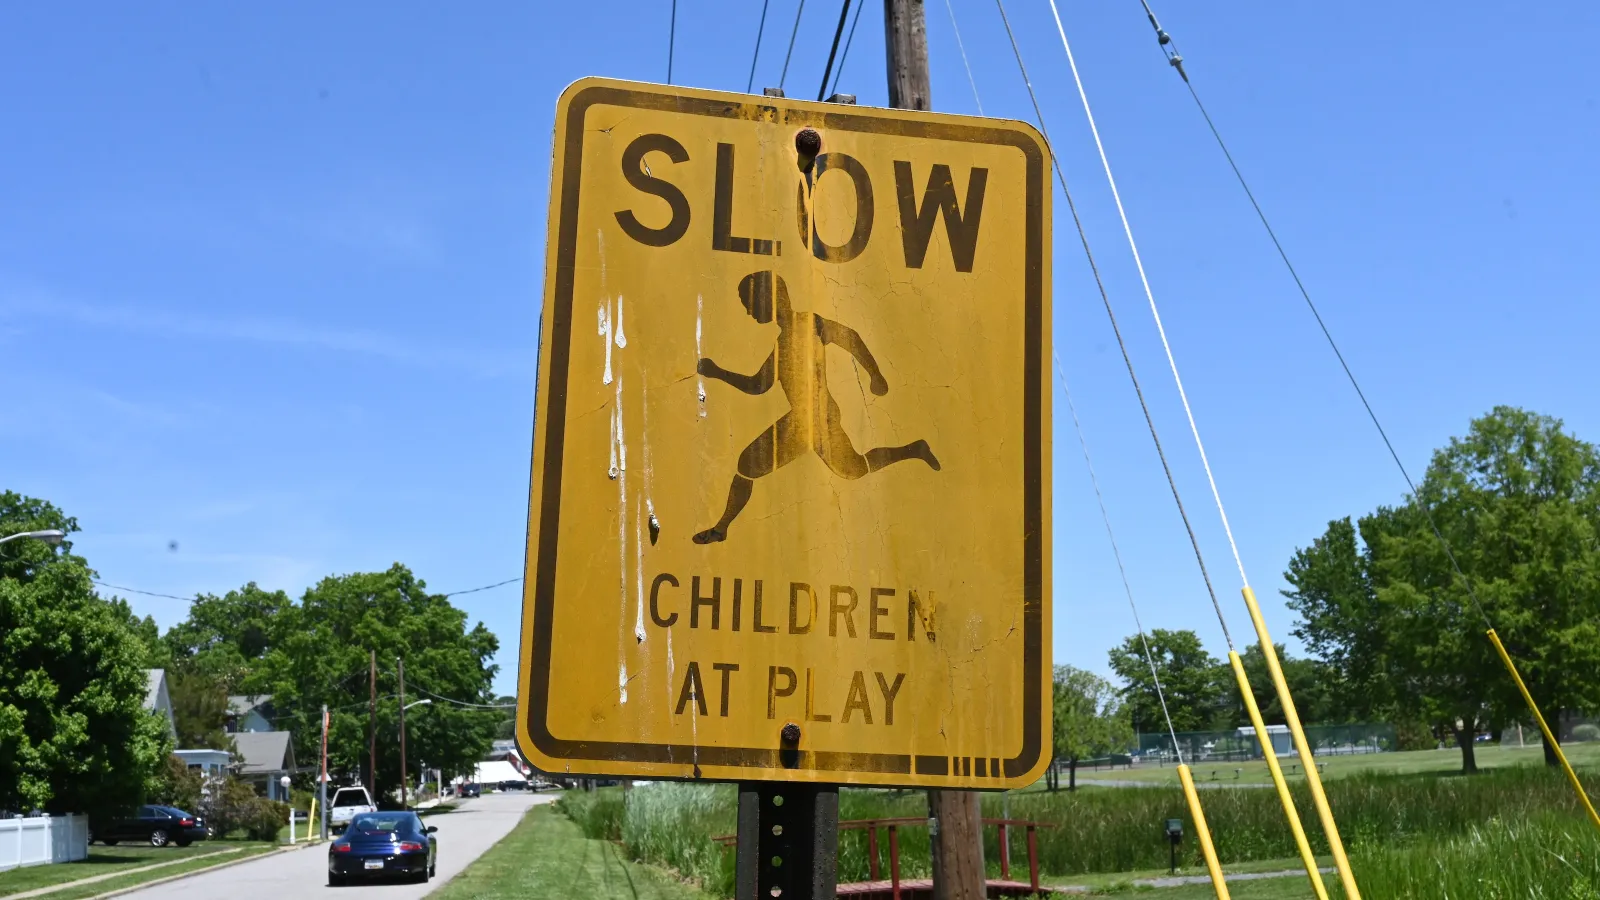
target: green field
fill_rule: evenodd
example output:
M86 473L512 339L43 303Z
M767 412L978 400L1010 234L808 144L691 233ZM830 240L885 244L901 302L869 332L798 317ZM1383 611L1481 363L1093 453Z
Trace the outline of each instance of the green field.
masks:
M1453 747L1449 749L1318 757L1318 763L1325 763L1324 780L1368 773L1387 774L1452 774L1461 771L1461 752ZM1270 775L1264 761L1210 763L1199 759L1190 764L1197 782L1270 784ZM1077 776L1080 784L1098 781L1130 781L1177 785L1177 778L1174 766L1139 765L1132 768L1080 768ZM1482 771L1521 766L1544 766L1541 747L1506 748L1495 745L1481 745L1475 754L1478 765ZM1575 767L1600 768L1600 741L1565 745L1562 749ZM1292 781L1303 780L1304 774L1297 757L1286 757L1279 760L1287 778Z
M1474 777L1431 774L1378 774L1348 770L1328 780L1327 791L1360 880L1377 885L1372 897L1585 898L1586 884L1600 884L1600 838L1586 820L1562 774L1539 765L1503 765ZM1050 884L1090 886L1101 892L1152 890L1131 883L1142 875L1159 873L1167 865L1168 849L1161 827L1166 818L1183 818L1188 839L1181 848L1180 864L1195 872L1201 866L1192 823L1179 790L1157 783L1147 787L1089 788L1075 792L1030 791L983 796L984 815L1031 819L1054 826L1037 833L1041 870ZM721 897L731 894L733 854L712 839L734 831L735 788L727 785L660 784L567 794L558 806L591 838L617 842L627 857L671 869ZM1295 846L1275 792L1261 789L1202 791L1202 800L1224 870L1233 873L1297 867ZM840 820L926 815L926 796L916 791L845 789L840 796ZM865 833L856 829L840 835L839 877L842 882L866 879L868 868ZM930 868L927 830L904 828L900 869L905 877L926 877ZM1240 883L1236 897L1311 897L1303 875L1273 881ZM1329 852L1303 783L1291 787L1316 854ZM1027 871L1024 834L1012 831L1012 872ZM994 829L987 829L985 855L991 875L998 874L999 847ZM1155 889L1182 898L1193 888L1187 886ZM1584 775L1591 794L1600 794L1600 778Z
M514 830L469 867L431 896L444 900L570 900L712 900L708 895L679 881L660 868L631 862L615 842L586 838L574 823L546 805L533 807Z
M93 845L86 861L14 869L0 874L0 897L93 877L114 874L119 876L79 887L48 893L49 900L72 900L244 858L273 850L275 845L262 842L228 841L203 841L184 848L173 846L162 848L134 845L110 847ZM159 863L176 863L127 875L133 870Z

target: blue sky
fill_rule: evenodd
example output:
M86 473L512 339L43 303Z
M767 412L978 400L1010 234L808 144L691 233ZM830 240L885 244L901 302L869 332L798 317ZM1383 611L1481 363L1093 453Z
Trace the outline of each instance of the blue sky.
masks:
M79 546L108 582L176 596L258 583L298 593L323 575L407 563L436 590L455 591L521 574L552 113L561 88L585 74L664 81L670 0L594 0L573 4L39 4L13 7L0 34L4 137L0 142L0 486L51 499L81 520ZM1590 379L1599 314L1592 271L1600 117L1587 46L1600 37L1594 5L1457 3L1444 15L1425 5L1169 2L1156 8L1408 464L1420 472L1431 450L1497 403L1560 415L1583 438L1600 438ZM1163 60L1136 0L1064 5L1062 10L1248 570L1280 638L1293 623L1277 596L1286 559L1334 518L1398 499L1404 487L1178 81ZM1147 625L1195 628L1219 654L1224 648L1065 211L1057 198L1055 332ZM1234 570L1044 0L1010 0L1010 15L1236 634L1247 631ZM1056 660L1104 671L1106 650L1133 629L1064 405L1055 425ZM706 88L744 89L761 4L679 0L674 80ZM952 0L985 114L1031 120L1031 110L993 4ZM977 112L943 1L927 4L935 109ZM808 0L787 75L790 96L814 96L839 8L833 0ZM868 3L839 84L866 104L886 104L881 4ZM457 598L502 637L500 689L513 691L520 594L511 586ZM797 3L772 0L755 87L777 84ZM130 595L135 607L168 626L186 614L181 601Z

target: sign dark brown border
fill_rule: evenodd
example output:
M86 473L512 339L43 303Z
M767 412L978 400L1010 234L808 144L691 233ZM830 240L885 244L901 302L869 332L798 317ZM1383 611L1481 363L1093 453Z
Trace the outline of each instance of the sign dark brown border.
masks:
M1024 569L1023 742L1018 756L1000 761L1004 778L1020 777L1033 769L1044 751L1041 709L1043 600L1042 393L1041 372L1046 336L1043 332L1043 286L1045 159L1038 144L1016 130L963 122L868 116L835 105L809 104L779 107L756 98L743 101L676 95L598 85L578 89L566 107L565 143L559 158L560 215L553 295L543 315L550 318L549 386L538 394L543 403L534 426L544 428L544 466L535 475L541 482L531 656L527 670L527 733L541 755L578 764L571 772L584 775L582 761L718 766L787 771L857 772L962 777L947 756L800 750L798 762L780 759L779 747L723 747L676 744L568 740L553 735L548 727L553 615L558 546L574 278L585 117L593 106L612 106L732 119L747 119L887 135L1012 146L1020 149L1026 158L1024 418L1023 460L1024 480L1023 565Z

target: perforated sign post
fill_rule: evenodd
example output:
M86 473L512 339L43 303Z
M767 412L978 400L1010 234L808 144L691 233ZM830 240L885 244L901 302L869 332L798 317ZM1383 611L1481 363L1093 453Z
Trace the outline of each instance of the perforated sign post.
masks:
M1045 141L1021 123L587 79L564 92L557 113L534 441L519 694L519 740L528 761L551 773L786 783L790 799L836 804L836 795L799 790L795 782L1004 789L1034 782L1050 758L1050 198Z

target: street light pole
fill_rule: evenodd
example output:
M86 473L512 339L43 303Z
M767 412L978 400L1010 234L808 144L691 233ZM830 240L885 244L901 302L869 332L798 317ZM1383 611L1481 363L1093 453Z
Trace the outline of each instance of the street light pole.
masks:
M65 537L65 532L58 529L47 529L34 531L20 532L4 537L0 537L0 545L15 539L36 539L52 545L59 545Z
M406 759L405 692L403 658L397 658L398 681L400 710L399 717L400 759L400 798L402 811L407 808L406 797L408 777Z

